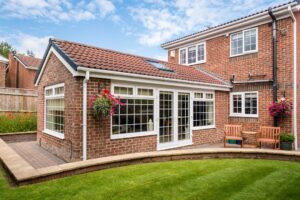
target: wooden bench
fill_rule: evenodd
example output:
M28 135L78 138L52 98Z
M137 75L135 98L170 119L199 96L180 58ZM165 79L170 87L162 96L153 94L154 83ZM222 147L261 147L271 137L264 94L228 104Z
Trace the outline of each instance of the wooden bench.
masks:
M242 130L242 126L240 125L225 125L224 128L224 147L226 147L226 144L227 140L236 140L241 141L241 147L243 147L243 143Z
M271 127L264 126L260 127L260 132L259 130L257 141L261 149L262 143L274 144L274 149L280 149L280 127Z

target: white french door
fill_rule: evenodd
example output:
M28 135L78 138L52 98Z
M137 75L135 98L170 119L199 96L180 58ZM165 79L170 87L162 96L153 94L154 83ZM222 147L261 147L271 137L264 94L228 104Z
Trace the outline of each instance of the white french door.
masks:
M173 90L168 90L164 91L159 91L159 129L158 148L159 150L177 147L192 144L191 129L191 94L188 92L181 92Z

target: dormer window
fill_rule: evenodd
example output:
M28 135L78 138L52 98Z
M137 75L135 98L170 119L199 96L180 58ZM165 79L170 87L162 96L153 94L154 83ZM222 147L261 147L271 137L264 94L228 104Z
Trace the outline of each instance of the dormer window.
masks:
M203 63L205 62L206 56L206 46L204 42L201 43L197 44L196 44L182 48L179 51L179 64L188 65Z
M257 46L258 39L257 32L257 28L253 28L253 29L244 30L230 35L230 56L236 56L250 53L257 52Z

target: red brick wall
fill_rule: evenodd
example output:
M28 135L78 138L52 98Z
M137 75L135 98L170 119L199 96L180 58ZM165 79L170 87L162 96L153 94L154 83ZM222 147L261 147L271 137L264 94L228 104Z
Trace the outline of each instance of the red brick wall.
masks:
M220 76L226 80L230 80L231 75L235 74L235 80L245 81L248 80L249 73L253 75L265 75L264 79L268 80L272 80L272 29L271 24L265 24L258 27L258 52L250 54L234 57L230 57L230 36L222 36L215 38L206 41L206 63L195 65L195 67L200 67L206 70L214 73ZM293 100L293 35L292 18L287 18L278 21L278 35L278 53L277 57L278 61L278 83L279 87L278 94L278 98L280 98L285 94L286 98ZM268 108L272 100L272 90L271 86L267 87L264 83L259 86L251 84L248 86L242 86L234 85L234 91L259 91L259 118L230 118L230 123L239 123L244 125L248 129L256 129L262 125L273 125L273 121L268 114ZM283 131L292 132L292 118L290 117L280 122L280 125ZM169 54L169 61L172 62L178 63L178 49L175 49L176 54L174 59L170 57L170 49Z
M4 63L0 62L0 88L6 87L5 86L5 69L7 65Z
M34 81L35 75L37 71L35 70L30 69L26 69L23 65L23 64L16 60L12 54L10 54L9 57L9 68L8 72L6 76L6 87L18 88L31 89L36 89L36 87L34 85ZM17 75L17 68L19 64L19 74ZM19 82L17 86L17 84L17 77L18 75Z
M298 11L295 15L297 23L297 120L298 138L298 144L300 144L300 117L298 113L300 113L300 55L300 24L299 26L300 18L300 14Z
M73 77L66 67L62 64L54 54L51 55L39 84L38 87L38 108L37 114L38 120L37 135L37 139L40 144L46 149L66 160L80 160L82 153L82 82L83 78L77 78ZM64 131L65 139L63 140L57 138L43 133L44 127L44 87L51 85L57 84L60 83L65 83L65 102L64 119L65 124Z

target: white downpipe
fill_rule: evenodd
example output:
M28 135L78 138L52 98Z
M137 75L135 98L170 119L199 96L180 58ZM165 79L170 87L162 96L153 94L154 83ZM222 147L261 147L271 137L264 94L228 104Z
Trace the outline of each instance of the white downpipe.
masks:
M293 80L294 78L293 85L293 119L294 117L293 124L293 129L295 140L295 150L299 149L298 148L297 133L297 24L296 19L292 10L291 6L289 6L288 9L292 18L293 22L293 34L294 42L293 40L294 45L293 66L293 76L294 74Z
M82 144L83 150L83 157L82 155L83 160L86 160L87 158L87 84L89 80L90 76L90 75L89 71L86 71L85 78L83 81L83 136L83 146Z

